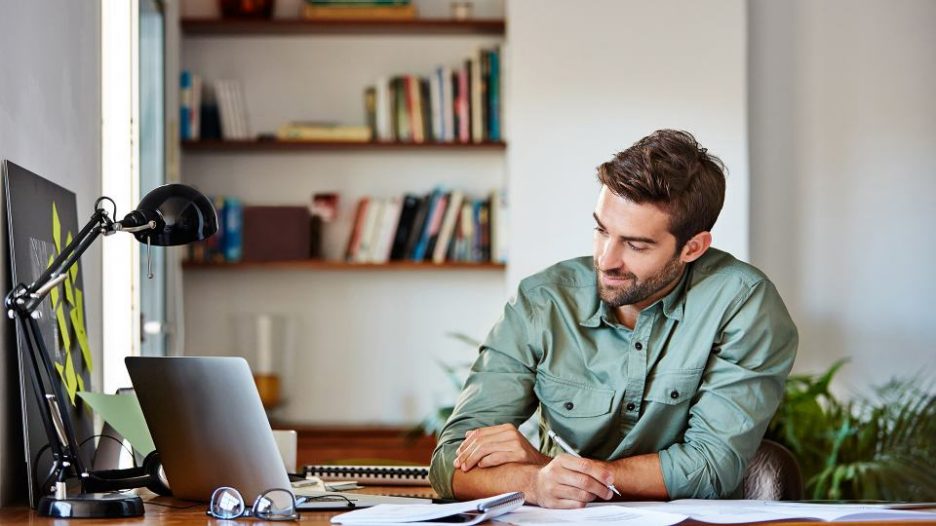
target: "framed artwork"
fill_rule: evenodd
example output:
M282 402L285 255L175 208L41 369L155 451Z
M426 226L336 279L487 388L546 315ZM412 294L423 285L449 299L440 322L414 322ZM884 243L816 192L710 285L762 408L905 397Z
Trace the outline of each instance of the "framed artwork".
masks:
M4 161L3 166L7 213L11 281L5 290L10 290L14 284L34 282L78 232L76 197L74 193L9 161ZM38 309L41 334L56 370L51 381L60 382L67 398L62 414L71 421L78 440L81 459L90 466L94 450L92 411L76 394L80 391L91 389L90 374L94 366L86 332L85 292L82 282L81 261L70 269L64 282L50 292ZM34 368L26 355L27 349L21 328L17 326L16 332L21 404L23 418L24 446L29 477L29 497L31 506L35 507L40 496L48 493L47 479L52 465L52 458L33 386Z

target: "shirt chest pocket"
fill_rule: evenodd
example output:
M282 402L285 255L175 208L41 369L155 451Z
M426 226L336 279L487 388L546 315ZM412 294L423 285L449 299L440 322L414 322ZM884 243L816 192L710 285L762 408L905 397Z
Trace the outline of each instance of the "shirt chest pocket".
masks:
M701 377L702 369L687 369L681 370L660 371L649 378L645 397L647 401L672 406L683 404L687 402L694 396L698 389Z
M554 377L544 373L538 372L534 389L538 398L548 412L556 416L568 418L580 418L595 417L608 414L611 410L611 405L615 394L614 390L574 382Z

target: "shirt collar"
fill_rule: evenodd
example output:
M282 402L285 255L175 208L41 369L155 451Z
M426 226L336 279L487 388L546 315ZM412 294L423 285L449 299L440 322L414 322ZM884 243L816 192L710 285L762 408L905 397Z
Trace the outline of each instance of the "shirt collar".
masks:
M681 320L685 304L685 294L689 279L688 277L692 270L692 264L688 264L684 272L675 288L669 293L658 301L647 307L647 309L652 309L657 305L661 305L664 314L668 317L674 320ZM617 320L610 306L598 298L597 306L589 317L581 321L580 325L592 328L596 328L603 322L608 326L617 326Z

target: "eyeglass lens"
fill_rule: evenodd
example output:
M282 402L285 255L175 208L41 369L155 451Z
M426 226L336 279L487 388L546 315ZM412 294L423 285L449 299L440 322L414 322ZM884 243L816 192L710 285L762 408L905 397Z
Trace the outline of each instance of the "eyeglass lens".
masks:
M297 517L295 500L292 493L283 489L274 489L266 492L257 498L252 510L254 517L264 520L289 520Z
M211 498L209 511L212 516L221 519L233 519L242 516L245 510L245 504L241 495L236 489L228 487L220 487L214 491Z

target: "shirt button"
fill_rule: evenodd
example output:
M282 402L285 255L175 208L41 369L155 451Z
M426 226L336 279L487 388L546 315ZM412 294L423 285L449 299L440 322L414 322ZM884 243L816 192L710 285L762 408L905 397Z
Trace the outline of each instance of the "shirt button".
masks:
M635 343L635 347L638 351L641 350L642 350L643 346L641 342L637 342Z
M569 401L565 403L564 406L566 409L571 411L574 407L574 403L570 401Z
M676 399L679 398L679 393L677 390L673 390L670 394L670 395L672 399Z
M626 409L629 411L633 411L636 407L636 405L632 402L627 404Z

